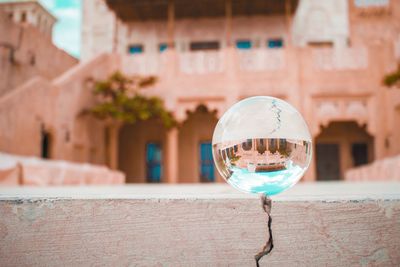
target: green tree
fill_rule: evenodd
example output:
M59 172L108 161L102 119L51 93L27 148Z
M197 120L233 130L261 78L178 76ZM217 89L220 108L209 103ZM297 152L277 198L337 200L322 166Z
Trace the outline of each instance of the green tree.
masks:
M93 92L97 99L96 104L87 111L95 116L95 117L125 124L133 124L139 121L143 121L151 119L159 119L166 128L171 128L176 125L176 121L171 113L166 110L162 99L152 96L151 97L141 94L140 91L155 84L157 80L155 76L150 76L146 77L138 76L129 77L124 75L120 72L115 72L105 80L96 81L92 84Z
M386 86L390 87L395 86L400 87L400 62L397 69L397 70L385 76L383 82Z

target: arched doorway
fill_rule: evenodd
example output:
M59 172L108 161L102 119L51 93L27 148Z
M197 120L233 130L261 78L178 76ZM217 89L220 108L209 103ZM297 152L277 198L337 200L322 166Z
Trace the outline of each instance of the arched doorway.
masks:
M118 157L118 169L122 171L126 174L126 179L127 183L143 183L148 182L153 183L164 182L165 178L164 170L165 162L164 150L166 139L166 129L158 120L150 120L148 121L142 121L132 125L131 124L123 126L120 130L119 134Z
M198 182L213 182L220 179L214 166L212 156L212 147L211 145L213 132L217 122L218 121L214 112L209 112L207 108L203 105L199 105L194 112L190 112L187 119L180 128L179 133L179 182L189 183Z
M327 127L322 129L321 133L315 139L315 153L317 169L317 180L339 180L343 179L345 171L350 168L360 166L369 163L373 161L373 137L366 132L366 127L360 127L356 122L350 121L343 121L339 122L331 122Z
M45 130L44 127L42 127L41 132L41 158L46 159L50 159L52 155L52 142L53 142L52 138L51 133Z

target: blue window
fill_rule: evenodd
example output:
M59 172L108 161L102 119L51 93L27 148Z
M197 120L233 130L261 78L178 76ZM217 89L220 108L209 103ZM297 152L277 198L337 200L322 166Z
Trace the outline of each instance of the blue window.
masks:
M239 40L237 41L236 42L236 48L239 49L244 50L251 49L252 45L252 44L250 40Z
M153 183L157 183L161 182L162 170L162 149L160 144L158 143L147 143L146 146L146 172L147 182Z
M282 48L283 46L283 39L279 38L275 38L273 39L269 39L267 42L268 49L269 48Z
M212 150L212 146L211 142L207 141L208 142L200 142L200 178L201 182L214 182L215 180L214 167L213 163Z
M143 45L137 44L135 45L130 45L128 48L129 55L130 54L138 54L143 53Z
M166 43L163 43L159 44L159 52L163 52L163 51L167 50L168 46Z

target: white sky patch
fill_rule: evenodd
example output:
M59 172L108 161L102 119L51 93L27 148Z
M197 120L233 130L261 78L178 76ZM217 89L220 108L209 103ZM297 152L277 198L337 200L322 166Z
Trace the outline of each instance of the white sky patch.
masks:
M41 0L41 3L56 17L58 21L53 29L53 42L59 47L74 56L79 58L80 54L80 49L81 37L80 33L81 23L81 8L80 1L73 1L63 2L55 0Z
M44 7L45 6L47 9L51 9L50 10L54 8L55 7L55 3L54 0L40 0L40 1Z

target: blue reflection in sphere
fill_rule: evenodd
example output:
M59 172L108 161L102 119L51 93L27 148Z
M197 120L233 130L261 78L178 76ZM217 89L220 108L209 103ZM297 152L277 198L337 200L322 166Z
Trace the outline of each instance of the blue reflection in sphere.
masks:
M258 96L245 99L237 103L227 110L218 122L214 131L212 143L214 161L219 172L230 185L242 191L250 193L262 193L266 195L275 195L289 188L299 181L310 164L312 153L312 139L308 128L302 116L293 106L278 98L262 96Z

